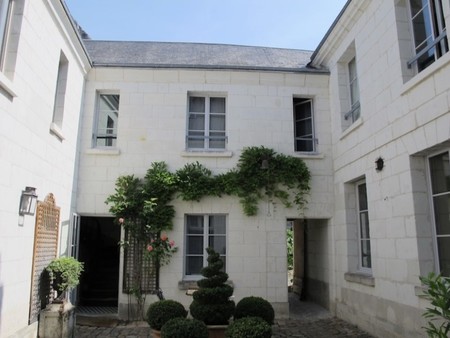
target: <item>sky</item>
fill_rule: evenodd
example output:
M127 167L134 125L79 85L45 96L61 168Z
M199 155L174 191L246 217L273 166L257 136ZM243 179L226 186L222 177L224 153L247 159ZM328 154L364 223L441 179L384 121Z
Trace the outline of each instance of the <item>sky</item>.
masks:
M212 0L65 0L73 17L92 39L99 40L148 41L214 43L312 50L316 48L347 1L347 0L230 0L223 1Z

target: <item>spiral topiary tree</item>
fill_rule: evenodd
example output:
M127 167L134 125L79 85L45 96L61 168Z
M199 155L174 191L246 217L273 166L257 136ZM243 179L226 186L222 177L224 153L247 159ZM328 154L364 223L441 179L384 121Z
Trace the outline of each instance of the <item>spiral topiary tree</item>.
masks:
M229 300L233 293L233 287L227 284L228 274L222 271L223 266L223 262L220 258L220 255L211 248L207 248L208 258L208 266L202 269L202 274L205 278L197 282L199 288L193 295L193 301L190 306L190 312L193 318L197 319L203 322L207 325L227 325L229 320L234 313L235 305L234 301Z

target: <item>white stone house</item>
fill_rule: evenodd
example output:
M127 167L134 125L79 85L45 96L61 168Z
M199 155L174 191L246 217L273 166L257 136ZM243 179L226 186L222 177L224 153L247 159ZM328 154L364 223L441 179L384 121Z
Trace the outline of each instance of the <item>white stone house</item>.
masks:
M449 1L432 0L428 1L351 1L313 55L312 66L329 69L330 111L332 130L334 185L334 213L331 223L332 249L334 254L330 303L337 316L353 322L379 337L422 337L424 321L421 317L425 304L421 294L419 277L433 271L449 276L450 272L449 182L450 96L450 56L446 31L450 18Z
M263 296L273 304L279 317L288 315L286 244L287 224L293 225L296 240L294 288L346 320L379 337L423 337L421 313L428 303L421 297L419 276L435 270L449 276L450 242L448 195L450 122L449 66L448 39L445 28L450 16L448 0L360 0L348 2L315 52L269 48L206 44L134 42L82 41L62 0L10 0L0 2L1 61L0 66L0 185L2 189L0 212L3 226L0 230L0 337L36 337L38 306L36 299L41 256L77 255L87 266L75 300L81 305L112 305L119 316L126 319L131 299L126 292L127 264L117 242L124 237L105 204L119 175L133 174L142 177L153 161L165 161L173 172L187 163L199 161L216 174L234 167L244 147L263 145L278 152L303 158L312 174L312 187L307 207L303 212L269 201L261 201L257 216L245 217L237 197L205 198L198 202L175 201L174 229L169 234L179 248L169 265L162 267L157 280L165 295L189 305L191 298L185 293L200 276L188 247L191 226L202 224L203 247L208 244L210 226L216 231L214 239L221 243L236 301L247 295ZM35 215L19 215L19 204L24 187L34 187L40 201ZM52 231L51 243L38 241L42 228ZM307 117L299 118L299 106ZM204 264L204 254L195 258Z

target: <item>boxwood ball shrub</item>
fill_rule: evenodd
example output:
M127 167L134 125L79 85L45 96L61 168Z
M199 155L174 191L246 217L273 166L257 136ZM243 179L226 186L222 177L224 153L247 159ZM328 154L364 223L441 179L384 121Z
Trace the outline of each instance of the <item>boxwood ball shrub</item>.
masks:
M259 317L244 317L236 320L228 326L226 333L226 338L271 338L272 334L272 327L263 319Z
M273 324L275 315L274 310L271 304L266 300L260 297L250 296L242 298L237 304L234 315L234 319L239 319L245 317L259 317L265 320L269 325Z
M200 321L195 319L190 319L178 317L170 320L165 324L163 326L161 330L161 338L208 338L208 331L207 327L204 323Z
M170 320L176 318L186 318L188 313L182 304L176 301L172 300L161 300L151 304L148 309L146 318L149 325L152 329L160 331L164 324Z

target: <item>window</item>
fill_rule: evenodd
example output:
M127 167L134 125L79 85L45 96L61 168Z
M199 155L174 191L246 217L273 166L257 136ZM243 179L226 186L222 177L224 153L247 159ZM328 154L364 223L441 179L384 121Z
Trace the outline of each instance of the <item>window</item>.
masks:
M366 184L365 182L360 182L356 184L357 204L358 228L359 256L359 270L363 272L371 272L372 265L371 260L370 230L369 223L368 206Z
M97 107L97 115L96 128L93 136L94 142L94 147L116 147L117 130L119 107L119 102L120 96L116 94L99 94L98 98Z
M432 204L433 202L435 229L435 240L437 252L438 271L443 275L450 278L450 168L449 151L429 158L429 165L431 180Z
M215 214L215 215L186 215L185 248L185 275L187 278L191 277L196 278L201 274L200 270L205 266L207 266L207 259L206 248L211 247L220 254L224 262L224 270L226 266L226 215Z
M446 29L441 0L409 0L412 29L415 53L415 56L408 62L408 66L416 65L418 73L425 69L449 50L447 38Z
M61 52L58 70L57 80L56 87L55 100L54 105L53 122L60 128L62 127L64 110L64 106L66 90L68 69L68 61L64 54Z
M3 62L7 40L9 22L11 13L12 1L14 0L0 0L0 54L1 60L0 58L1 63L0 63L3 67Z
M315 152L315 143L313 118L313 114L312 99L293 98L294 114L294 124L295 146L295 151L300 152Z
M226 122L225 115L225 97L199 96L189 96L188 119L187 144L187 149L221 150L225 149L226 138L225 127Z
M350 120L353 124L360 116L360 104L359 87L357 74L356 63L356 58L354 58L348 63L349 86L351 110L345 114L345 120Z

